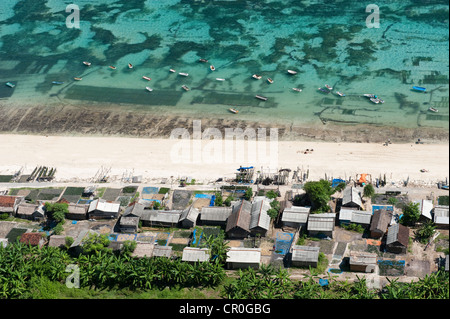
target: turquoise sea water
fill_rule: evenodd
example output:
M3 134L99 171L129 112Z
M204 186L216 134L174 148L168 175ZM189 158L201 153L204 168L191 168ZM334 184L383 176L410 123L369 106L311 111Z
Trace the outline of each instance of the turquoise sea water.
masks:
M297 124L320 125L325 121L352 125L360 123L405 127L435 127L448 128L449 112L449 64L448 1L437 0L373 1L380 9L380 28L367 28L365 7L370 3L357 0L280 0L222 0L98 0L94 1L26 0L1 0L0 9L0 83L12 82L17 85L12 89L2 84L0 88L0 99L11 104L40 104L65 103L84 105L98 101L106 106L118 103L132 104L150 111L209 115L214 117L237 118L227 110L233 106L240 111L239 118L251 120L263 119ZM72 2L80 7L80 29L66 27L66 6ZM322 93L316 90L327 84L345 93L345 97ZM364 93L377 94L386 103L374 104L364 97ZM413 84L426 87L426 94L411 91ZM268 97L266 102L255 99L256 94ZM252 79L252 74L262 74L262 80ZM287 69L299 71L296 75L288 75ZM439 113L427 111L430 106L437 108ZM51 81L64 81L64 85L53 85ZM82 61L90 61L93 65L87 68ZM179 76L178 72L190 73L188 77ZM150 82L142 79L143 75L153 78ZM186 85L192 90L185 92L181 85ZM200 58L209 59L208 63L198 62ZM212 64L217 68L213 73L208 66ZM154 89L151 93L145 90L146 85ZM273 85L267 82L268 76L274 80ZM83 81L74 81L73 77L82 77ZM133 70L127 67L128 62L134 64ZM293 91L292 87L301 88L302 92ZM117 66L116 70L109 69L109 65ZM172 67L177 73L168 72Z

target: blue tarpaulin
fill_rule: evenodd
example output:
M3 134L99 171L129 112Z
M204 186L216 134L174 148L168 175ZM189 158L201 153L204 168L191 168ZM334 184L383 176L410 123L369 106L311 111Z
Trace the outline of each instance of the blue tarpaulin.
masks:
M238 171L250 169L253 169L255 167L252 166L250 167L241 167L236 170Z
M341 183L345 183L345 180L339 179L333 179L332 181L332 185L331 185L333 188L337 186Z

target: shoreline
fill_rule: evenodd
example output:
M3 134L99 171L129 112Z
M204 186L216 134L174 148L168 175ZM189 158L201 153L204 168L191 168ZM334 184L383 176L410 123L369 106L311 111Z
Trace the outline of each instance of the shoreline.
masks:
M55 177L55 182L90 182L101 168L110 168L111 181L118 181L126 174L136 176L141 175L143 179L192 177L198 181L203 180L215 181L219 178L229 179L233 177L239 166L255 166L255 172L259 170L275 172L275 169L288 168L293 171L297 169L304 173L309 170L309 180L315 180L326 177L331 178L356 179L356 174L371 174L373 181L380 176L386 175L388 183L401 183L409 178L409 183L427 186L445 180L449 175L449 147L448 143L432 144L394 143L387 146L377 143L355 143L312 141L279 141L273 144L263 141L235 143L233 149L222 140L185 140L153 138L105 137L81 136L53 136L6 134L0 133L0 148L3 154L0 160L0 175L11 175L23 168L23 174L30 174L36 166L56 167L57 171ZM251 147L256 147L256 153L247 152ZM419 171L427 168L425 174ZM289 183L293 181L290 172ZM305 154L306 149L313 150Z

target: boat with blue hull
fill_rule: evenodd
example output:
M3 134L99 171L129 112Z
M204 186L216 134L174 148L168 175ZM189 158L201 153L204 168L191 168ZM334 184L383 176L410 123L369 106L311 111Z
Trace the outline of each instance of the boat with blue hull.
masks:
M414 91L425 92L426 92L426 88L424 87L417 86L413 86L412 88Z

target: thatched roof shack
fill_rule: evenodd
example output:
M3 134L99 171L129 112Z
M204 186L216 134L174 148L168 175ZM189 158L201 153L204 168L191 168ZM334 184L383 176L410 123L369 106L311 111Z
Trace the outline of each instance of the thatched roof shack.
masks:
M295 245L294 245L292 249L292 265L296 267L317 267L319 255L319 252L320 248L318 247Z
M251 268L258 269L260 264L261 256L261 248L251 248L235 247L231 247L227 253L226 265L228 269L244 269Z
M388 231L386 241L386 250L389 252L401 254L399 253L406 253L407 248L409 241L409 228L400 224L394 224L388 228Z
M243 200L237 205L233 206L232 212L227 221L226 232L229 238L246 238L250 233L250 225L252 205L249 201Z
M19 218L30 220L39 221L44 219L45 218L45 214L44 205L38 205L26 203L20 203L17 208L16 217Z
M87 211L90 205L69 203L68 206L68 213L66 214L66 218L72 220L86 220L87 218Z
M48 244L48 246L52 247L56 247L60 248L65 246L66 242L65 240L66 236L62 235L51 235Z
M9 213L7 214L13 215L16 213L18 204L23 200L23 197L19 196L0 195L0 214L5 213Z

